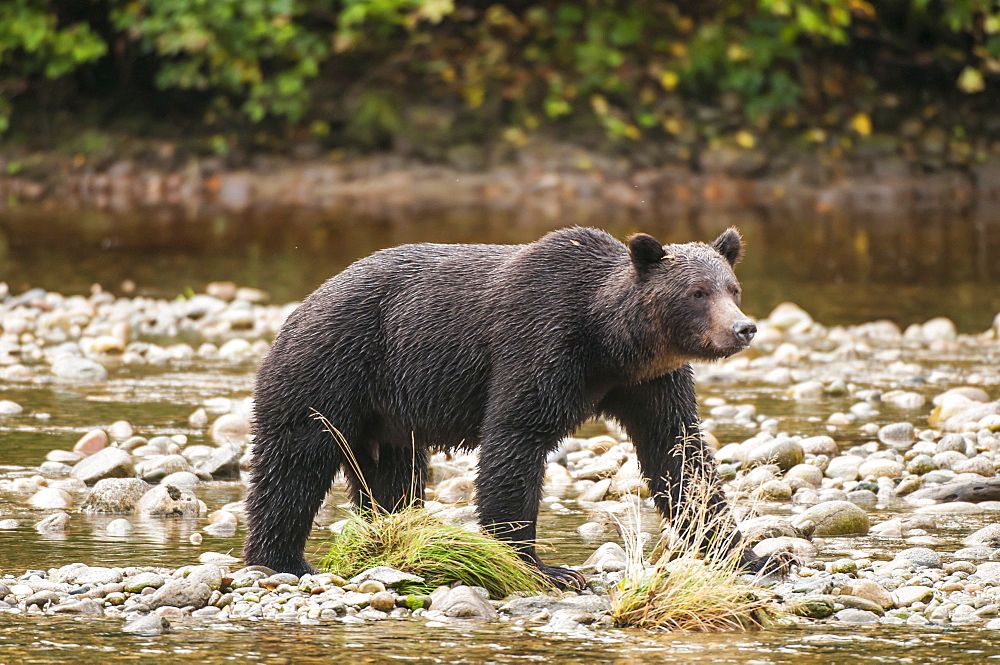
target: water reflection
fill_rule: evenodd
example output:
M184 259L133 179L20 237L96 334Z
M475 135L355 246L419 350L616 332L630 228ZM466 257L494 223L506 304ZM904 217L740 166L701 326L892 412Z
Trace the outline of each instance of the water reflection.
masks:
M992 632L898 629L828 628L821 631L790 628L730 636L690 634L653 635L628 631L557 635L514 631L501 626L463 624L435 627L413 622L389 622L359 627L335 623L307 626L246 622L216 624L177 620L169 633L151 638L124 634L118 621L89 619L85 621L42 616L32 619L1 619L0 652L7 662L53 663L58 662L91 663L122 662L153 659L158 663L326 663L344 658L357 663L441 663L450 664L604 663L614 665L673 662L699 664L821 665L874 662L890 665L943 663L960 665L983 664L1000 660ZM372 631L378 631L378 640L372 640Z
M256 209L242 214L195 216L181 209L165 208L127 213L83 209L74 211L16 206L0 215L0 258L5 266L0 279L8 281L15 293L34 285L69 293L85 293L95 281L121 293L121 283L131 279L139 293L169 298L219 278L266 289L279 302L298 300L347 264L382 247L411 242L528 242L554 228L575 224L601 226L620 238L641 228L667 241L708 240L730 224L740 227L748 243L747 257L739 272L744 283L748 311L760 317L782 300L795 300L826 324L862 322L880 317L891 317L902 325L940 315L952 317L963 331L985 330L1000 307L1000 262L990 259L1000 254L1000 212L984 209L964 213L938 212L906 217L889 213L875 218L838 212L818 213L765 208L740 211L683 211L660 217L623 212L615 216L526 221L514 212L471 208L384 212L376 217L305 209Z

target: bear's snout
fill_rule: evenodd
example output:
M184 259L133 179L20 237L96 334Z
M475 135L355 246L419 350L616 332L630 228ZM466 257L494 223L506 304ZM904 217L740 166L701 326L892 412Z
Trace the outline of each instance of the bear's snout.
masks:
M749 346L757 330L756 325L748 319L733 324L733 333L738 343L743 346Z

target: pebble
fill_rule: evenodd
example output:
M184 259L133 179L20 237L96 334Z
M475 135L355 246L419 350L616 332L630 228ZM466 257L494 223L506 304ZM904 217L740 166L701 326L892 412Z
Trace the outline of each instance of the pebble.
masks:
M824 473L829 478L838 479L842 481L851 481L856 480L859 476L859 469L861 464L865 462L865 458L855 455L845 455L831 459Z
M822 435L820 436L815 436L802 439L799 443L805 454L814 455L824 455L833 456L838 454L839 449L835 440L829 436Z
M68 492L64 490L52 487L46 487L40 489L29 498L28 504L34 508L39 509L67 509L72 507L74 503L72 495Z
M109 439L107 434L102 430L97 429L90 431L79 439L75 444L72 450L85 456L91 455L103 449L108 445Z
M905 446L913 443L915 439L915 429L912 423L906 422L898 422L881 427L878 431L878 439L882 442L894 446Z
M102 479L115 477L122 478L131 478L135 476L135 466L132 456L124 450L112 447L108 447L100 450L80 461L73 469L71 476L91 485Z
M180 489L170 485L157 485L148 490L136 503L135 512L140 515L159 517L197 517L200 511L199 503L194 493L189 490Z
M35 526L35 530L41 533L60 533L65 532L69 527L70 521L70 516L64 512L57 512L39 521Z
M211 426L210 435L216 444L232 443L243 445L247 443L249 439L251 427L249 420L247 418L237 414L228 413L219 417Z
M892 459L874 459L870 458L857 467L858 476L862 478L875 477L898 478L903 474L904 468L903 463Z
M23 407L17 403L10 400L0 400L0 416L14 416L23 413Z
M778 466L781 471L786 471L804 461L804 451L799 442L789 438L778 438L753 447L746 456L744 464L748 467L772 464Z
M894 590L892 594L895 606L900 608L909 607L916 603L927 603L933 596L933 589L926 586L903 586Z
M845 623L862 624L878 623L880 618L878 614L869 610L848 608L835 613L834 618L838 621Z
M838 536L864 534L868 533L870 523L866 512L854 504L847 501L828 501L816 505L796 516L791 521L793 526L812 537L823 536Z
M98 383L108 381L108 372L104 367L95 361L84 358L72 357L64 357L54 362L51 367L52 375L62 380L77 383Z

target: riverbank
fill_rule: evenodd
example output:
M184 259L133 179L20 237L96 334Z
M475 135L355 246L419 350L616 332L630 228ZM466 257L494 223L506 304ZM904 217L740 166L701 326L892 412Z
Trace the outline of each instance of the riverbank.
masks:
M780 597L789 610L825 621L886 626L1000 628L1000 536L993 521L1000 508L1000 370L1000 316L989 331L960 335L951 321L939 317L903 330L888 321L828 328L794 305L784 304L762 319L752 350L727 361L697 368L703 422L748 539L757 553L791 552L802 561L789 578L758 581ZM249 399L215 389L175 427L144 428L127 420L96 422L67 446L53 448L35 463L5 470L0 480L4 529L25 542L41 537L14 565L5 566L0 610L28 617L66 614L119 619L127 631L158 633L169 623L268 620L306 625L415 618L435 626L476 616L518 627L579 634L607 626L605 593L622 579L627 562L615 536L614 521L638 509L647 531L658 531L631 444L615 426L565 439L548 463L541 521L573 524L563 539L592 554L579 568L589 577L590 593L490 604L469 589L455 617L430 600L395 591L391 581L342 580L322 575L301 579L243 566L235 556L215 554L213 543L237 543L242 523L242 491L249 452ZM0 424L7 432L49 429L44 390L85 394L96 404L128 400L153 376L178 377L209 363L216 372L247 377L293 305L268 305L265 292L219 283L188 299L119 298L97 289L88 297L34 291L0 296L0 387L9 398L1 402ZM461 524L474 518L474 454L432 459L430 508ZM43 569L44 549L75 533L120 544L127 564L94 566L96 559ZM173 548L208 549L184 566L148 566L136 551L150 532ZM336 531L340 516L335 493L318 517L312 548ZM182 380L186 394L198 386Z
M499 149L471 145L453 149L444 160L432 163L395 154L348 157L341 153L322 154L307 150L301 156L267 155L228 157L179 155L172 142L147 142L143 149L99 154L11 153L0 155L0 195L5 206L22 202L124 211L173 206L212 212L300 208L397 217L405 214L465 206L517 212L519 219L553 220L583 214L594 219L612 219L624 213L651 216L703 209L770 208L799 216L834 213L872 214L893 217L928 211L975 214L993 221L1000 196L1000 158L991 156L949 163L947 140L927 143L924 151L858 150L832 158L827 150L787 148L777 154L731 144L708 147L687 161L651 165L638 158L613 157L568 144L539 140L523 147Z

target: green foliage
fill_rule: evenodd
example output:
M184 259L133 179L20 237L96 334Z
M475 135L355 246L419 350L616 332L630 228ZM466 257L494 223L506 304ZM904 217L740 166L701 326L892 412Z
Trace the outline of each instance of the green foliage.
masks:
M70 97L100 69L100 79L131 91L157 87L168 98L198 99L205 120L252 127L267 122L269 127L370 147L387 144L403 134L411 144L420 127L408 127L413 102L446 110L457 125L479 128L477 136L522 142L539 127L575 133L595 128L615 143L677 135L687 142L709 141L747 126L765 128L775 123L811 130L819 123L806 120L843 103L842 123L867 108L874 96L916 81L962 101L995 94L1000 78L1000 5L989 0L894 0L877 4L868 0L678 0L543 0L536 2L441 0L109 0L97 4L53 0L8 0L0 3L0 134L6 129L13 109L57 91ZM723 118L706 124L698 115L703 108L724 109Z
M144 52L155 55L159 65L155 82L162 89L202 90L215 91L221 100L237 99L241 109L252 122L258 122L269 114L284 116L294 123L304 117L309 106L308 81L318 74L321 62L330 55L330 46L323 32L310 30L302 24L310 10L320 3L297 0L134 0L116 4L110 13L113 25L139 44ZM227 109L229 104L218 104L217 109Z
M95 61L107 52L107 46L85 21L74 22L61 19L56 10L56 2L49 0L7 0L0 4L0 135L7 130L12 109L12 100L38 81L51 82L68 74L85 64Z

